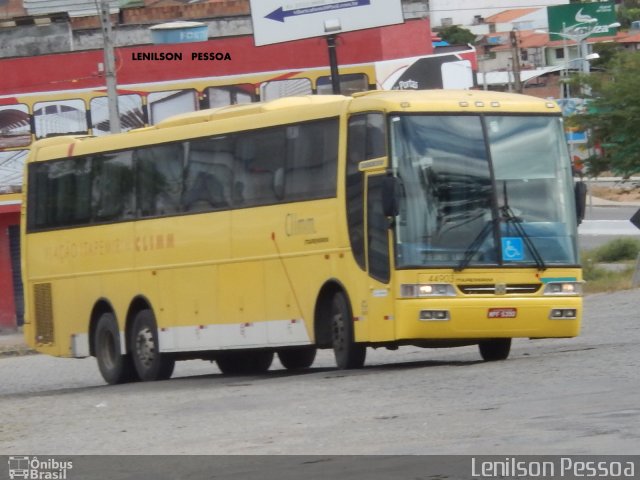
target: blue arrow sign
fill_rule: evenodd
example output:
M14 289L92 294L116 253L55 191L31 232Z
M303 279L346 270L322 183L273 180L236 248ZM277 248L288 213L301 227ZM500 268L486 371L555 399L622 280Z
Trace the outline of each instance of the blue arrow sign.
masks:
M269 14L264 17L275 21L284 22L287 17L293 17L323 12L356 7L366 6L371 4L371 0L353 0L347 1L313 7L293 9L294 10L284 10L283 7L280 7Z

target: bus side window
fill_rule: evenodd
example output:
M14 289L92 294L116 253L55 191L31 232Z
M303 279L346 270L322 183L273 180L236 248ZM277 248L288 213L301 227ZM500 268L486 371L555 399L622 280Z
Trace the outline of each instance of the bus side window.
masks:
M33 118L35 134L37 139L64 134L85 134L88 130L86 105L82 99L70 99L68 100L61 100L35 103L33 107Z
M234 173L235 161L234 155L230 151L233 147L225 142L224 138L195 142L190 142L189 147L188 161L185 178L185 188L182 202L185 211L207 211L226 208L230 207L235 200L234 195L238 189Z
M386 152L384 117L382 114L368 114L367 117L366 140L365 147L365 159L371 159L385 156Z
M255 96L255 88L253 84L237 84L235 85L229 85L214 87L209 87L205 89L205 93L208 100L206 108L212 108L236 104L250 103L256 101Z
M36 163L29 166L29 181L38 187L29 190L29 229L42 229L72 226L85 224L90 221L91 175L90 167L91 161L87 158L75 158L43 163Z
M265 101L273 100L278 98L294 96L309 95L313 93L311 80L307 78L290 78L292 79L275 80L264 82L260 85L260 98Z
M169 117L182 113L191 112L197 110L198 105L197 94L194 89L186 89L182 90L177 90L157 92L153 92L148 95L149 124L156 124Z
M133 196L132 151L123 151L125 152L103 154L92 158L92 183L91 202L92 218L94 222L127 220L133 218Z
M183 186L183 144L170 144L140 149L135 152L136 162L137 204L138 216L145 217L175 214L181 212L181 201Z
M342 95L350 95L357 92L360 92L369 90L369 82L367 74L357 73L351 74L339 74L340 91ZM317 93L321 95L329 95L333 94L332 81L330 76L322 76L317 78Z
M282 152L282 131L272 130L265 132L242 133L238 137L235 154L236 160L235 174L242 182L236 181L236 195L241 194L243 206L274 204L283 197L277 192L277 175L283 171L280 162L273 163L263 158L265 148L267 144L271 144L276 155Z
M288 127L288 137L286 168L284 175L284 193L286 201L300 200L331 197L336 195L336 185L338 145L338 127L337 120L332 119Z
M282 201L282 197L277 190L278 179L281 179L286 155L286 147L285 128L279 127L253 132L246 132L239 135L237 141L237 151L238 159L244 170L244 179L243 196L245 204L254 206L274 204Z

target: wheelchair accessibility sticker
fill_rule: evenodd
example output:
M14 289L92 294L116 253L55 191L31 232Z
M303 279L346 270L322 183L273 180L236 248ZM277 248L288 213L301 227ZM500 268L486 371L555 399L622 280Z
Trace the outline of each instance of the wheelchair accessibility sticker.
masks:
M503 261L519 261L524 260L524 246L523 241L521 237L502 237L502 253Z

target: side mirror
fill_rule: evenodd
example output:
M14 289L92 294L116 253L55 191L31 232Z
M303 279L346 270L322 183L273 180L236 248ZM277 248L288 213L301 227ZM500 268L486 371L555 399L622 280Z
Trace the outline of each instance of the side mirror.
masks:
M575 182L574 190L575 196L576 212L577 224L580 225L585 218L586 208L587 189L587 185L583 181Z
M382 188L382 202L383 212L386 217L396 217L399 213L399 182L397 178L392 176L386 176L383 181Z

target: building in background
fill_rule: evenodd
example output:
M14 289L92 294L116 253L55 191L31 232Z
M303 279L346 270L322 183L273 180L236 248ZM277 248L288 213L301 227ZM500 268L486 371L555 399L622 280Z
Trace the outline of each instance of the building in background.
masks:
M486 23L486 19L505 10L521 8L529 8L533 5L537 8L554 5L568 4L570 0L536 0L534 3L529 0L429 0L429 15L433 28L452 25L459 25L467 27L482 25Z
M588 71L587 59L593 51L596 44L615 43L621 48L633 50L640 48L638 30L631 29L627 32L617 31L612 2L598 2L587 4L577 4L554 6L533 11L528 9L508 10L487 19L490 33L479 36L477 43L479 67L478 83L480 87L503 90L516 90L516 71L520 82L520 89L526 93L545 98L565 98L568 94L560 77L570 71ZM565 27L565 36L555 35ZM553 22L549 23L549 16Z

